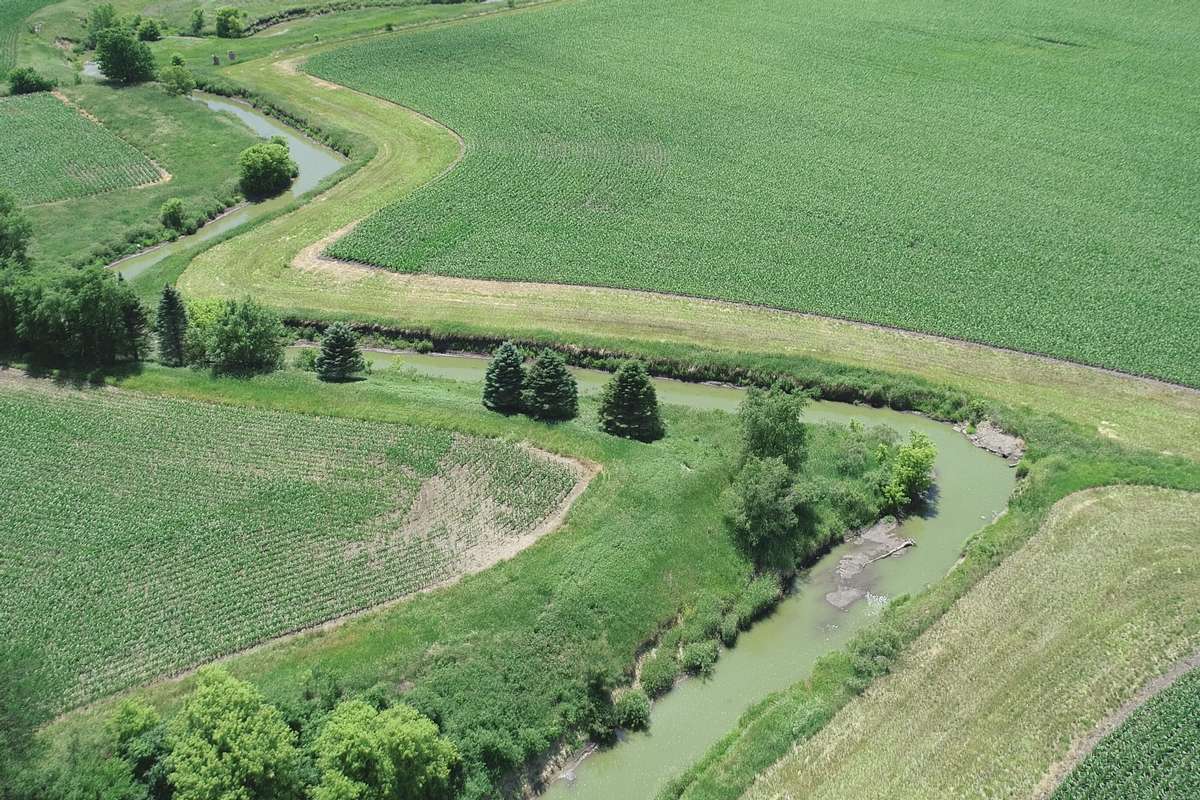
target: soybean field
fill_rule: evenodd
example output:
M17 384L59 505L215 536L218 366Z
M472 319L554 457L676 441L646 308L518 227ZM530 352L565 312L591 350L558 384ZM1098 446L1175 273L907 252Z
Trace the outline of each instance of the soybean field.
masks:
M1200 670L1193 670L1133 714L1118 729L1101 741L1085 761L1066 779L1053 796L1053 800L1186 800L1200 796Z
M156 398L121 391L57 389L9 379L0 383L0 506L6 510L0 564L0 636L32 656L29 680L49 711L66 708L324 620L384 602L492 563L529 539L581 477L575 468L516 445L431 429Z
M6 144L0 150L0 189L12 193L20 204L35 204L90 195L111 190L137 186L158 180L160 175L153 163L140 151L47 92L0 99L0 140Z
M1130 7L1085 0L1050 5L1019 0L981 7L918 0L717 2L580 0L544 9L385 37L316 55L306 65L311 74L420 110L463 134L466 157L445 179L378 213L328 250L332 255L407 272L646 289L769 305L953 336L1200 385L1200 363L1191 357L1200 320L1200 238L1195 225L1200 166L1200 19L1191 5L1157 1Z

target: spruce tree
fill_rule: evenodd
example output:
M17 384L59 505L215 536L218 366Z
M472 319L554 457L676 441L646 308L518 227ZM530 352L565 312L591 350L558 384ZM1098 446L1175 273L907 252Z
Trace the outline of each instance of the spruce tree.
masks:
M351 328L343 323L334 323L326 331L321 340L321 352L315 362L316 371L321 379L327 381L344 381L365 370L366 365L358 344L358 337Z
M497 348L486 372L482 404L490 410L505 414L518 413L522 407L522 395L525 379L524 359L517 347L511 342L506 341Z
M188 323L186 311L181 295L176 288L168 284L163 289L157 311L155 330L157 336L159 357L162 363L169 366L181 366L184 362L184 340Z
M568 371L561 355L548 349L543 351L531 367L525 380L524 405L526 413L536 419L547 421L563 421L573 419L578 412L577 389L574 377Z
M655 389L643 364L638 361L630 361L623 364L604 388L600 402L599 417L601 429L610 434L646 442L656 441L666 433L660 416Z

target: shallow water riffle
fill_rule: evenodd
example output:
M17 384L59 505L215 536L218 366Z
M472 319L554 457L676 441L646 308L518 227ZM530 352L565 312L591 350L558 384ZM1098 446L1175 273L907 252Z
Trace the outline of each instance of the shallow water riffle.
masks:
M276 120L255 110L246 103L197 92L192 95L194 100L203 103L216 113L230 113L261 137L281 136L287 141L291 155L299 167L299 174L288 191L267 200L244 204L210 222L194 233L115 262L111 267L117 270L127 279L135 278L147 269L180 250L214 238L286 205L294 199L315 187L323 180L343 167L349 161L336 152L319 144Z
M889 425L905 437L911 429L929 434L938 448L936 490L922 513L906 518L892 534L900 540L912 539L916 546L868 565L850 581L864 595L844 610L834 607L825 596L848 583L836 573L839 562L859 549L854 542L838 546L797 580L795 590L781 603L776 612L741 635L735 648L723 652L711 678L686 680L653 705L649 732L626 735L618 745L594 753L563 771L542 796L548 799L596 800L653 798L668 779L685 770L734 725L743 712L767 695L807 677L818 657L841 646L879 611L890 597L918 591L945 574L955 563L967 538L1002 512L1015 483L1014 471L1001 459L977 448L950 426L913 414L840 403L814 402L805 414L811 421ZM393 366L457 380L481 382L487 361L479 357L368 352L375 369ZM659 402L702 409L735 411L745 392L733 387L655 379ZM611 377L607 372L574 369L582 393L596 392Z

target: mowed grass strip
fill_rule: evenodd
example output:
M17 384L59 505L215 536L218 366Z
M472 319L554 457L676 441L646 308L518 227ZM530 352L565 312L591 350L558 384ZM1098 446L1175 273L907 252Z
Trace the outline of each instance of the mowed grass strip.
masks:
M983 9L930 2L716 2L583 0L401 35L316 55L306 66L314 75L415 108L452 127L468 141L467 158L443 181L380 213L328 250L332 255L410 272L640 288L763 304L937 333L1200 384L1200 366L1188 357L1200 313L1186 298L1195 294L1200 243L1190 222L1196 209L1191 189L1200 179L1200 118L1192 112L1200 66L1200 17L1177 5L1157 1L1132 10L1086 0L1054 6L1011 0Z
M747 798L901 798L908 800L973 797L1028 798L1051 766L1065 756L1072 743L1177 660L1194 651L1200 639L1200 495L1152 488L1114 487L1076 493L1059 502L1036 537L989 575L914 644L895 672L841 711L824 729L784 758L747 793Z
M86 196L115 189L133 187L160 179L159 172L146 155L47 92L0 99L0 140L6 144L0 150L0 189L12 193L20 204L32 204Z
M1053 800L1187 800L1200 796L1200 669L1195 669L1136 711L1117 730L1101 741L1093 752L1064 782L1053 795Z
M0 384L0 507L5 508L0 575L0 633L35 658L39 698L50 710L68 707L308 625L405 595L480 566L537 527L569 493L579 477L574 469L512 444L424 428L231 407L107 390L62 390L9 378Z

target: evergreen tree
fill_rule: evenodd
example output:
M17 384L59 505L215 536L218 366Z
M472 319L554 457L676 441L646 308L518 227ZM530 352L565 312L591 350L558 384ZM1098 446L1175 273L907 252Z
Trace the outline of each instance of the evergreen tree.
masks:
M184 339L188 323L187 316L182 297L176 288L168 284L164 286L159 302L155 324L155 332L157 336L160 361L169 366L181 366L184 362Z
M506 341L496 349L486 372L482 404L490 410L505 414L518 413L522 407L522 394L526 377L523 362L523 356L515 345Z
M525 412L536 419L547 421L563 421L572 419L578 414L577 386L575 380L567 369L562 356L548 349L543 351L530 369L525 381L524 402Z
M366 366L362 353L358 345L358 337L348 325L339 322L330 326L321 340L321 352L315 362L316 371L321 379L327 381L344 381L365 370Z
M655 389L643 364L638 361L630 361L623 364L604 388L600 402L599 417L601 429L610 434L646 442L656 441L666 433L660 416Z

